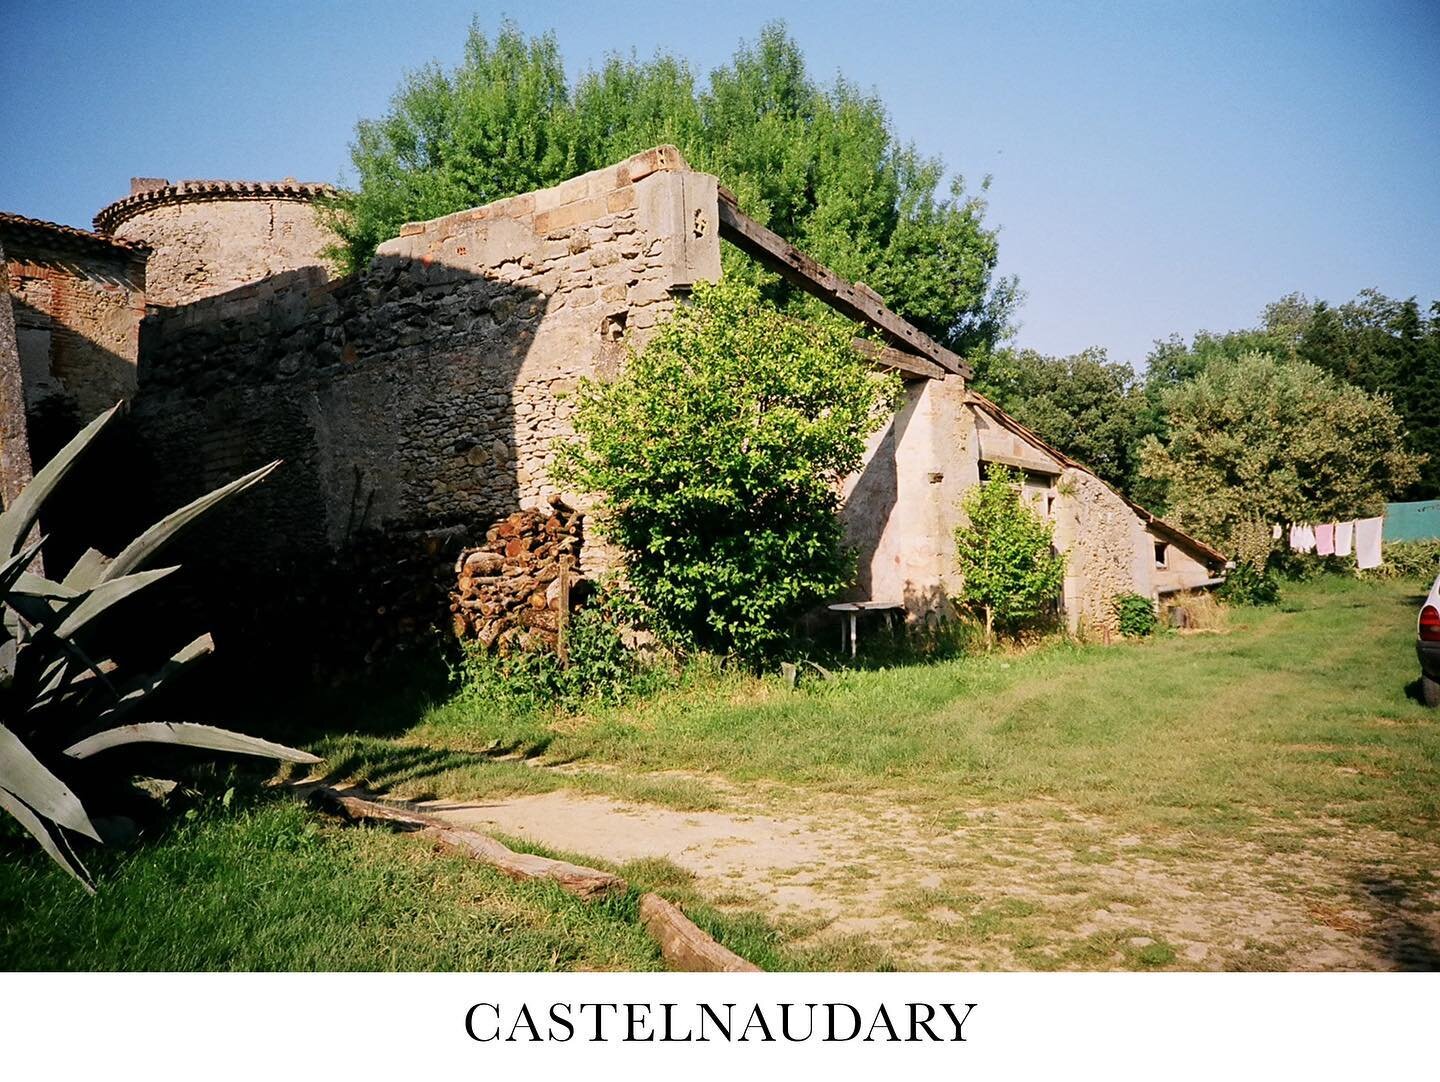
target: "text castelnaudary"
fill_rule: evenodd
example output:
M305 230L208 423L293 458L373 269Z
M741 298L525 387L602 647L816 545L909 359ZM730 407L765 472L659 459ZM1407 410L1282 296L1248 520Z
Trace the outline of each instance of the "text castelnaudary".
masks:
M731 1042L817 1041L964 1042L963 1028L976 1003L907 1003L863 1008L847 1003L708 1004L644 1003L555 1003L532 1010L527 1003L512 1007L484 1002L472 1005L465 1015L465 1031L475 1041L543 1041L702 1042L715 1040Z

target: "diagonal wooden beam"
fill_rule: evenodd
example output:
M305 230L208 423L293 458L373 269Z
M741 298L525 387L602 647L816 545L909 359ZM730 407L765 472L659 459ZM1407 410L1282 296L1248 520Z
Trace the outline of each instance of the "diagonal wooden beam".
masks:
M721 236L804 291L816 297L850 319L867 324L884 334L900 348L896 352L912 352L932 362L945 372L971 377L972 371L960 358L888 308L878 294L864 286L850 283L741 211L733 202L722 197L718 202Z
M898 370L902 375L902 379L926 378L931 379L943 378L947 374L945 369L920 355L893 348L869 339L855 338L852 343L855 349L878 367Z

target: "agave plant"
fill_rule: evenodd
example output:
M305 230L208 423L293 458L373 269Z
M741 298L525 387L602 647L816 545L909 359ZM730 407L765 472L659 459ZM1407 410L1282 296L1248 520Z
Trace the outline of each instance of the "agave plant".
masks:
M134 712L153 693L214 648L208 633L189 643L155 671L128 677L107 650L101 632L117 607L179 568L150 568L156 556L177 533L228 498L259 482L279 465L278 461L244 476L179 509L152 526L111 559L91 548L57 581L33 571L44 540L30 540L43 504L119 409L119 404L90 423L40 471L0 516L0 730L0 803L39 843L48 854L93 892L93 881L76 854L73 835L101 840L77 789L89 798L105 775L103 760L91 761L114 748L145 743L178 745L306 763L319 761L313 754L202 724L131 720Z

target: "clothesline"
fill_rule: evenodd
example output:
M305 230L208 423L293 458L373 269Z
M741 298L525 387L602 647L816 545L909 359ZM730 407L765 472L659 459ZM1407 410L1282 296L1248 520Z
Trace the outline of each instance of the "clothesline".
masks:
M1382 563L1382 537L1384 516L1315 525L1305 524L1291 525L1288 541L1291 551L1313 552L1321 556L1348 557L1354 548L1357 569L1371 569ZM1278 523L1275 529L1278 537Z

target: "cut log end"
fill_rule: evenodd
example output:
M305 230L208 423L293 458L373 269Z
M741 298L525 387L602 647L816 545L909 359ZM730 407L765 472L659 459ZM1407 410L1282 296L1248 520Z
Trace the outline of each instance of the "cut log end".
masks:
M692 972L761 972L757 966L724 947L687 918L676 905L653 893L645 893L640 900L639 915L644 928L659 945L664 959L676 969Z

